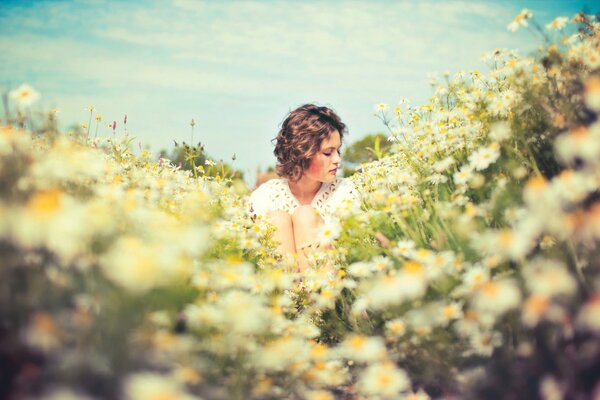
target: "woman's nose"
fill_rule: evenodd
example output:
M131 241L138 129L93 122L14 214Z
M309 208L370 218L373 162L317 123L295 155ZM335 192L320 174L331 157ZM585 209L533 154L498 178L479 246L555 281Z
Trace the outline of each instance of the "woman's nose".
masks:
M336 154L333 160L333 163L338 164L342 163L341 162L341 155L337 153Z

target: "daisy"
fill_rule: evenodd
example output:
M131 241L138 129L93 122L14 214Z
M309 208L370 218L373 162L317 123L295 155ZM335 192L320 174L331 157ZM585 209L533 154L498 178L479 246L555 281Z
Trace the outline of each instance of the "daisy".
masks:
M335 399L334 395L330 392L322 390L314 390L316 391L312 391L305 393L305 398L308 400L335 400Z
M56 349L60 346L60 332L57 324L53 317L49 314L44 312L39 312L32 316L29 326L25 332L25 340L29 346L30 346L43 351L50 351Z
M546 375L541 381L539 385L539 393L541 398L549 400L554 400L563 399L565 394L565 387L557 379L550 375Z
M362 373L357 385L361 393L370 398L376 397L391 398L397 398L400 392L406 390L410 387L410 382L406 373L402 370L398 368L391 362L376 364L371 365Z
M489 313L494 316L498 316L509 310L518 306L521 304L521 293L516 283L510 279L502 279L504 280L489 281L478 288L473 299L473 305L476 310Z
M380 337L369 337L361 335L351 335L345 339L338 349L342 357L358 362L370 362L384 359L387 353L383 339Z
M182 384L164 375L146 372L133 375L127 378L124 386L125 398L128 400L134 400L168 398L175 398L184 400L193 399L197 398L191 395L186 392Z
M550 301L546 296L540 295L530 295L525 301L523 305L522 314L522 320L525 325L529 326L533 326L537 325L544 315L548 310L550 306Z
M338 238L340 234L342 229L340 224L335 221L328 221L328 223L321 225L317 233L317 236L319 244L324 246L332 243Z
M494 331L490 332L485 332L475 331L469 337L472 348L475 352L475 353L486 356L490 356L492 353L495 347L502 345L502 337L499 333Z
M419 389L417 392L413 392L409 393L404 397L401 399L406 400L430 400L430 398L423 389Z
M37 101L41 97L40 94L27 84L23 84L16 89L10 92L10 97L17 102L18 105L22 107L27 107Z
M414 251L416 245L414 241L410 240L403 240L398 242L394 249L392 250L394 255L397 257L401 256L404 257L410 257L413 255Z
M600 332L600 293L596 293L586 302L579 312L576 320L579 325L596 332Z
M533 14L527 9L523 9L514 19L507 27L507 29L513 32L514 32L519 29L520 26L527 27L528 25L527 19L532 18Z
M490 273L488 269L480 266L475 266L468 269L463 276L463 280L467 287L473 289L479 288L490 280Z
M372 288L366 293L366 297L370 306L374 309L382 309L390 305L399 304L406 300L420 297L426 292L427 284L423 266L415 262L406 262L403 270L396 274L383 276L377 280Z
M539 295L550 297L561 295L572 295L577 289L577 282L569 272L564 264L556 260L537 258L529 263L523 270L524 279L530 292Z
M359 261L348 266L347 269L348 273L353 276L359 278L365 278L371 276L373 273L373 264L369 262Z
M586 80L585 85L585 102L588 107L592 110L599 112L600 110L600 76L592 76Z
M437 162L433 165L433 168L436 172L441 173L445 171L455 163L454 157L450 156L449 156Z
M447 323L453 320L461 318L463 316L462 305L457 302L452 302L444 305L441 309L442 316L442 320Z
M439 173L436 173L426 178L426 181L434 185L438 185L447 182L448 178L446 176Z
M557 17L551 22L545 25L546 29L550 30L554 29L558 30L562 30L566 25L568 21L568 17Z
M283 371L290 367L293 363L300 364L308 362L310 355L310 344L303 339L289 336L279 336L268 342L262 350L255 353L256 358L255 363L261 367L274 371Z
M493 124L490 128L490 132L489 135L492 140L496 142L501 142L505 140L510 138L511 134L511 129L509 123L505 121L501 121Z
M470 164L475 170L479 171L483 170L487 168L499 158L500 154L498 146L490 146L485 147L481 147L469 156L469 160Z
M385 327L388 336L395 337L397 338L403 336L406 332L406 324L402 319L398 318L394 319L386 322Z
M589 127L578 127L570 130L568 133L558 136L555 142L555 147L558 157L567 162L575 162L578 158L591 163L596 163L600 154L600 123L596 122Z
M374 106L375 112L379 112L383 113L383 112L387 111L388 107L389 106L385 103L379 103Z
M471 167L469 166L464 166L457 172L453 174L453 179L455 184L458 185L467 185L470 180L473 176L473 172Z

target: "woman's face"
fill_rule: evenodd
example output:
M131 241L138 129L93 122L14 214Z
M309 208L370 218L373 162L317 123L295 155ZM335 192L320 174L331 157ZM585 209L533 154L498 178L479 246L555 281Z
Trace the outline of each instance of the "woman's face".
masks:
M336 173L341 164L341 139L338 131L334 130L321 144L320 149L310 162L308 167L303 174L310 178L322 182L329 182L336 179Z

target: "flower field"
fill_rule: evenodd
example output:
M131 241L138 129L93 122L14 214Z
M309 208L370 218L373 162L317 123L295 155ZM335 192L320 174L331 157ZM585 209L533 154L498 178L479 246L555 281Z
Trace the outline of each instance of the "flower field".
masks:
M165 159L154 160L149 153L133 154L128 136L99 140L83 135L66 135L49 128L41 134L10 126L0 127L0 398L82 399L275 399L592 398L600 393L600 153L600 25L595 18L579 14L570 20L558 18L544 29L547 40L536 56L522 57L501 48L484 56L490 70L445 74L428 103L416 107L403 100L396 107L380 104L375 108L393 143L390 153L362 166L352 178L362 195L362 208L344 208L339 226L324 226L318 237L327 250L316 250L307 271L296 273L292 261L278 255L268 220L252 221L247 211L248 189L238 181L180 169ZM514 30L533 21L526 9L508 26Z

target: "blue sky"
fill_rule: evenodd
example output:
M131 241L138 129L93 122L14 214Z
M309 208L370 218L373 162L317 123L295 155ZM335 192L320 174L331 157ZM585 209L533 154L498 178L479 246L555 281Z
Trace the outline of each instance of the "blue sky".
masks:
M358 140L365 134L384 130L382 123L373 114L373 104L383 102L393 105L403 96L415 104L425 101L431 94L428 75L435 72L482 69L481 54L496 48L519 49L523 55L540 44L528 31L508 32L506 26L522 8L528 8L542 25L560 15L571 16L587 5L589 11L599 11L592 1L476 1L200 1L167 0L159 1L0 1L0 91L10 90L26 82L42 94L36 109L58 108L63 127L88 121L87 106L93 105L102 116L101 133L110 134L106 124L114 119L120 124L124 113L128 115L128 129L131 136L154 151L171 148L173 141L190 141L190 119L196 119L195 141L201 141L215 160L237 157L234 166L244 171L247 182L253 183L255 170L275 164L271 141L288 111L308 101L333 107L350 128L347 142Z

